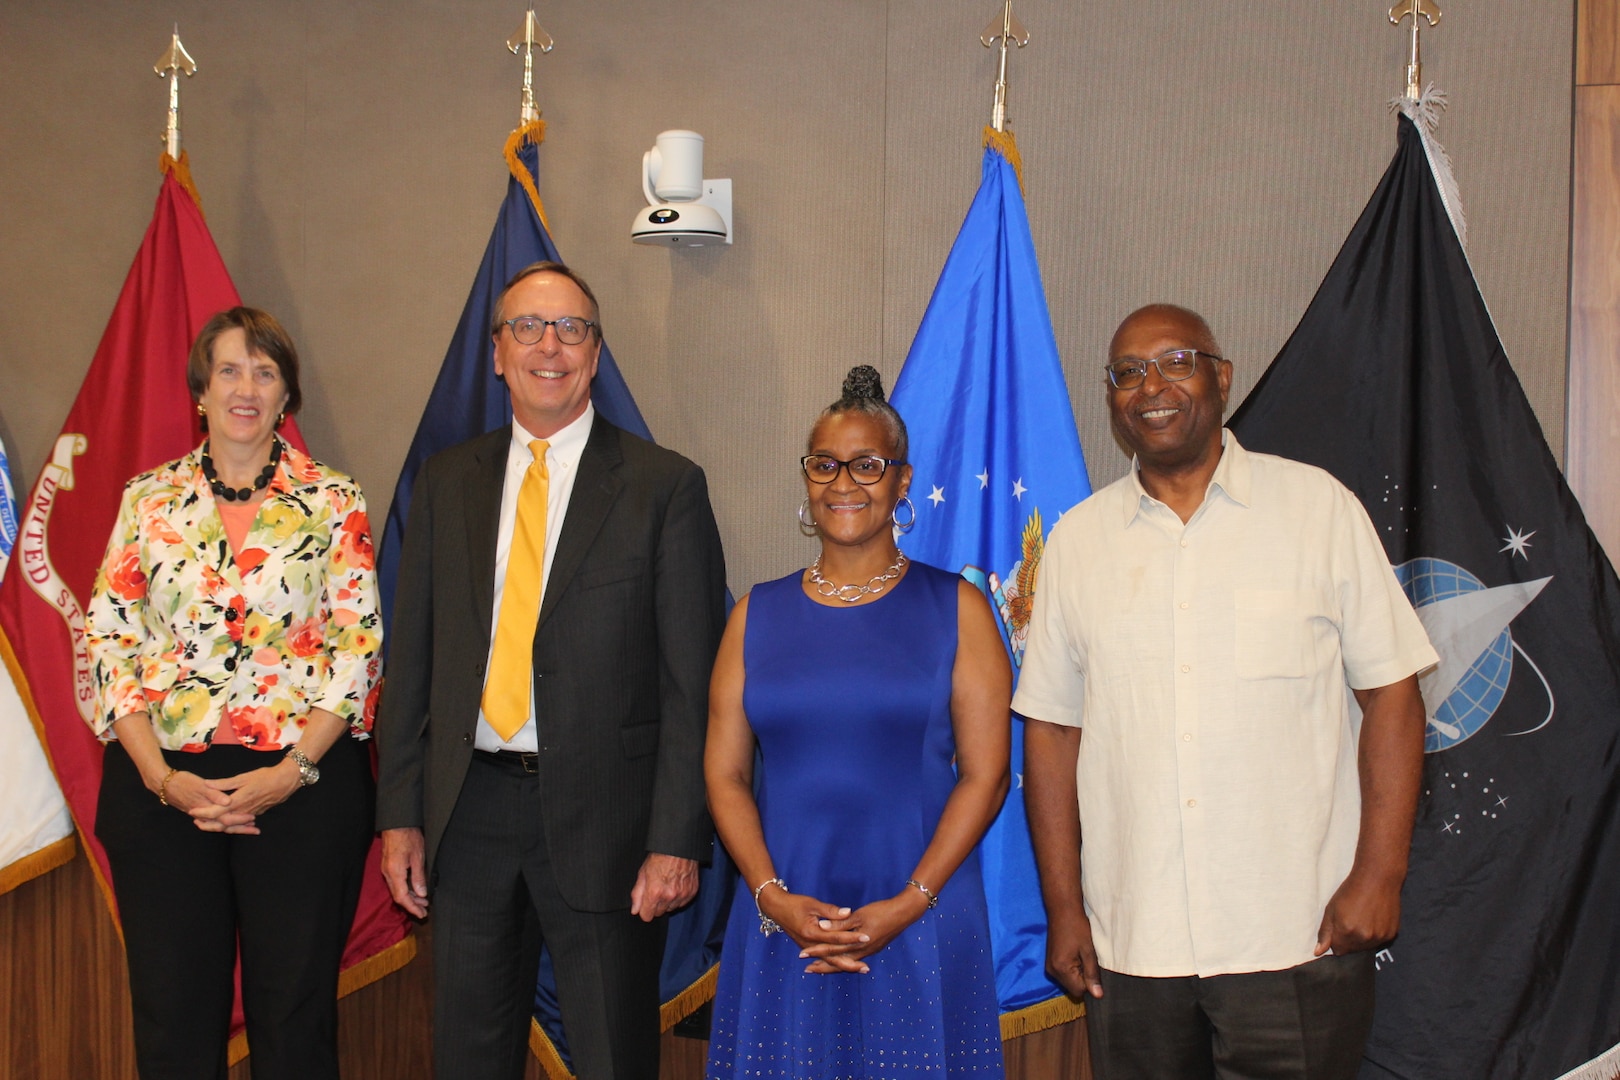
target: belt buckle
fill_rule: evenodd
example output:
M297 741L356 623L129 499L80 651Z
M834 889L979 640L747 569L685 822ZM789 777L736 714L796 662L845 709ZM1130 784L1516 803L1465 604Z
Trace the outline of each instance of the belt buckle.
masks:
M513 751L519 759L526 774L534 775L538 773L538 760L539 754L536 752L529 752Z

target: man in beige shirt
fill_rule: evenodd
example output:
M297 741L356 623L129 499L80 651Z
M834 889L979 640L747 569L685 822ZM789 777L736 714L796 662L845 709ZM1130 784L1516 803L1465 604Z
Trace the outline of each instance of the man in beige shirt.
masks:
M1221 424L1233 375L1204 319L1185 309L1156 304L1129 315L1111 342L1108 381L1112 426L1135 456L1132 472L1062 517L1047 546L1014 709L1026 719L1025 795L1049 921L1048 970L1074 997L1089 995L1089 1035L1097 1080L1218 1077L1354 1078L1372 1016L1372 949L1394 937L1422 766L1424 713L1415 675L1438 660L1394 575L1371 523L1355 496L1319 468L1244 450Z

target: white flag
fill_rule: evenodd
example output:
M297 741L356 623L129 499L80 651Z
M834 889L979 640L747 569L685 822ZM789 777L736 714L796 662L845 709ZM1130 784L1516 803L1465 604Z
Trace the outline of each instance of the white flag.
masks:
M0 740L0 894L71 859L74 853L73 824L60 789L47 760L38 733L13 679L21 677L9 643L0 629ZM4 576L18 532L17 505L3 442L0 442L0 579Z

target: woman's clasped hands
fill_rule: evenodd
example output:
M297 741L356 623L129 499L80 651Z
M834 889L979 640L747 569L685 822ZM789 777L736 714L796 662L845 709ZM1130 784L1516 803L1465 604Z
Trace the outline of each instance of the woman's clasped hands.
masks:
M289 798L300 787L300 772L295 762L282 758L277 764L218 779L206 779L186 770L175 770L160 787L167 804L189 815L199 830L244 835L258 835L257 816Z
M835 906L812 897L767 887L759 897L760 910L801 946L800 958L812 961L804 971L819 974L847 973L866 974L871 969L865 960L880 951L927 910L927 899L910 887L891 898L874 902L855 909Z

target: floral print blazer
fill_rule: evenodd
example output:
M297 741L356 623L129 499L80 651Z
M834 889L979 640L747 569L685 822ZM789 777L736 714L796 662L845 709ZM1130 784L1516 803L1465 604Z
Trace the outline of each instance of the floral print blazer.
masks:
M147 711L161 746L172 750L203 751L221 722L229 722L243 745L270 751L297 743L311 708L322 708L347 720L354 736L364 738L371 727L379 684L381 635L370 528L363 496L354 481L283 443L281 459L240 553L234 557L201 464L201 450L129 480L87 613L87 639L97 684L96 714L91 726L99 738L112 739L111 724L122 715Z

